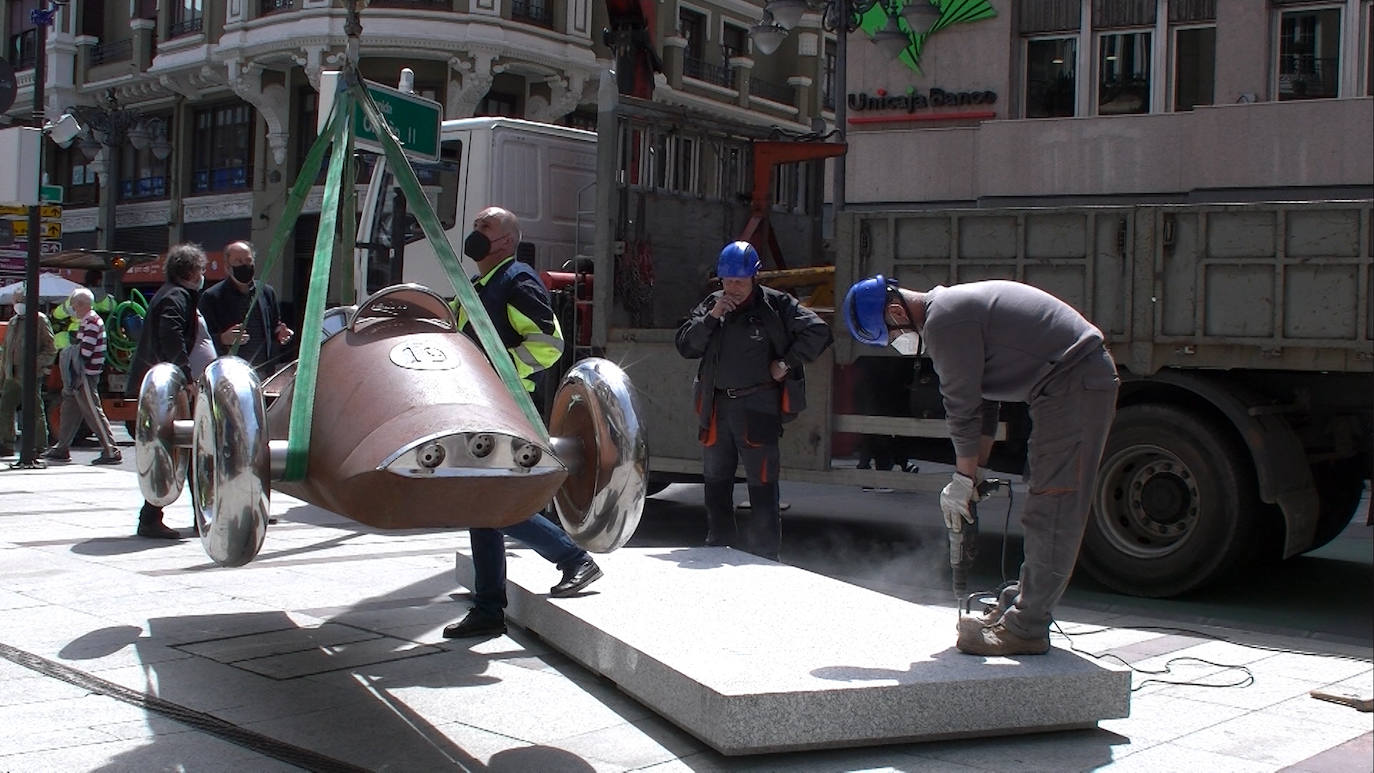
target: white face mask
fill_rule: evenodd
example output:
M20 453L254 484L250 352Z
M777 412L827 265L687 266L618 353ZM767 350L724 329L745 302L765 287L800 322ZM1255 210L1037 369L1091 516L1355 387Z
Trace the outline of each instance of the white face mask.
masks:
M13 304L14 311L16 315L23 315L26 310L26 304L22 303Z
M902 356L917 356L921 351L921 339L919 334L915 330L910 330L902 333L892 340L889 345Z

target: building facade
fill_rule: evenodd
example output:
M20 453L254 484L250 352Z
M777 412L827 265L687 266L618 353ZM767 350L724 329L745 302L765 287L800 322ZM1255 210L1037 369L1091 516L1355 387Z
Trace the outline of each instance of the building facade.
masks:
M71 111L92 129L66 150L46 143L46 181L64 188L60 247L160 252L177 241L198 241L214 254L233 239L247 238L265 246L315 132L320 73L341 65L347 41L344 0L132 0L116 3L91 1L61 5L46 38L44 112L49 121ZM602 31L616 25L605 4L591 0L373 0L361 13L360 69L366 78L394 86L403 67L415 71L415 92L443 103L445 118L502 115L594 128L597 83L616 58ZM808 131L822 99L811 87L825 61L817 51L801 60L753 62L747 31L760 8L744 0L713 0L673 6L647 4L646 36L658 59L656 97L764 124ZM47 0L8 0L0 28L17 81L17 97L4 119L22 122L32 115L36 32L30 14ZM304 260L288 260L271 279L291 299L303 285ZM312 247L311 213L319 213L319 185L299 231L291 254L303 258Z
M941 20L895 60L867 41L904 0L853 0L828 6L812 0L776 51L762 55L753 35L766 6L793 0L374 0L363 10L360 67L366 78L394 85L403 66L414 70L416 92L442 103L445 116L506 115L583 127L594 125L597 79L617 61L611 43L632 39L653 52L653 99L796 134L833 128L841 104L849 147L844 178L846 206L981 206L1086 202L1292 199L1369 196L1374 182L1374 0L937 0ZM94 0L61 5L47 36L44 114L50 120L74 111L93 129L66 150L45 142L47 181L64 187L60 246L160 252L179 240L199 241L213 252L234 238L266 244L315 132L320 74L342 63L346 41L344 0ZM25 121L31 115L36 34L30 12L50 0L6 0L0 29L18 86L14 104L0 120ZM270 280L291 300L302 289L321 187L317 187L298 237ZM805 209L833 190L815 170L778 176L774 192L780 208ZM846 37L845 68L837 68L836 7L861 12L863 23ZM685 169L700 144L662 138L664 169ZM664 188L685 196L715 196L690 173ZM627 37L615 37L627 24L640 25Z
M1374 65L1370 54L1374 20L1368 0L993 0L994 17L944 27L926 37L918 69L884 60L871 46L850 44L848 91L849 122L848 201L851 205L979 206L1078 203L1225 201L1370 197L1374 192Z

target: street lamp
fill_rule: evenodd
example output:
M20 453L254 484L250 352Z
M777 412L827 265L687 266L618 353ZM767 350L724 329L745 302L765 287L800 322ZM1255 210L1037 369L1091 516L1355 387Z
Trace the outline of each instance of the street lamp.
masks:
M105 92L104 105L80 105L68 107L66 112L72 115L87 128L87 136L80 140L79 146L89 161L93 160L102 146L107 149L104 177L104 190L101 196L101 228L100 249L113 250L121 169L123 143L127 140L138 149L148 148L155 138L142 111L119 106L113 88ZM164 147L169 155L171 149L164 132L158 150Z

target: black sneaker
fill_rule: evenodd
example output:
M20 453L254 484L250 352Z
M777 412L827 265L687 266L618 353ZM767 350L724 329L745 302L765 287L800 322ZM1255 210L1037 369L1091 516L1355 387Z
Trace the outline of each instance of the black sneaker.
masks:
M47 460L66 462L71 461L70 451L65 450L61 450L54 447L47 450L43 455Z
M92 465L119 465L123 463L122 454L118 451L113 455L108 455L103 453L91 462Z
M580 563L564 571L563 580L550 589L550 597L564 597L573 595L604 575L593 560L588 556Z
M487 638L505 634L507 629L503 615L499 617L489 615L474 608L460 621L445 627L442 633L443 638Z
M136 534L141 537L159 539L173 539L178 540L183 538L180 532L167 526L159 521L151 523L141 523L138 528Z

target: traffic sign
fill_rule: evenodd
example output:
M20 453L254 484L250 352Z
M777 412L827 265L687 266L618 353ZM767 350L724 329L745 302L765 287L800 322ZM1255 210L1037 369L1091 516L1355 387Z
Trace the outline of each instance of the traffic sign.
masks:
M363 82L379 110L398 138L405 153L410 159L436 161L439 157L442 106L438 102L369 81ZM376 130L365 119L361 105L354 104L353 119L355 145L360 149L379 154L383 152ZM331 104L339 81L338 73L326 71L321 78L320 105ZM317 121L317 131L321 131L328 113L322 110Z
M64 187L59 185L43 184L40 187L40 201L47 203L62 204L64 197Z

